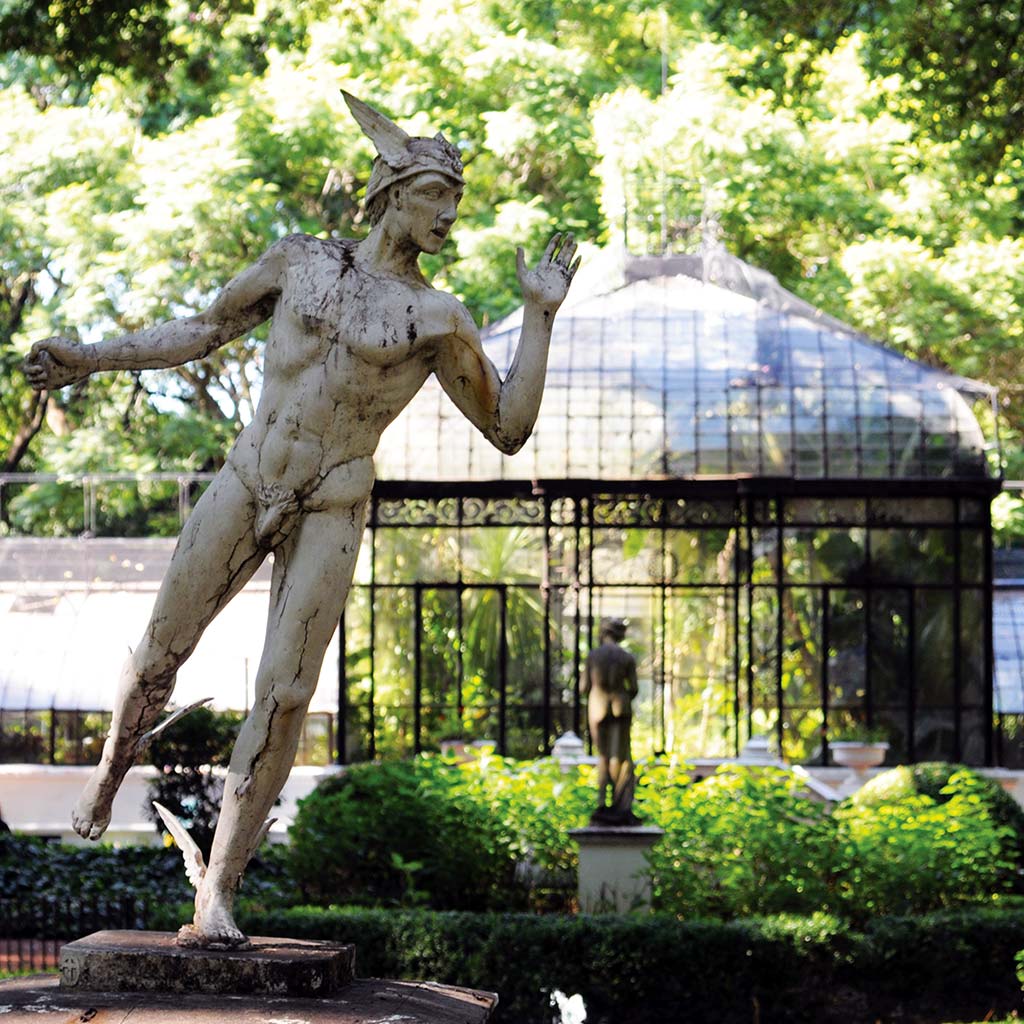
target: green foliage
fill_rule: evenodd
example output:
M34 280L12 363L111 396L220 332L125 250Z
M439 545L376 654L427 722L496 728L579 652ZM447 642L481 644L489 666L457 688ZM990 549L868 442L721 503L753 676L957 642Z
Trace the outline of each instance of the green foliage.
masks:
M461 787L458 767L430 756L411 761L355 765L323 782L301 803L290 833L289 868L304 897L318 903L352 902L391 905L429 905L451 909L499 908L516 898L512 883L513 862L508 838L499 821Z
M227 766L242 717L236 712L215 712L204 706L195 709L157 735L149 751L150 760L159 773L150 786L145 812L162 835L164 830L160 819L152 805L153 800L159 802L181 820L205 855L209 855L223 791L223 780L214 773L214 767Z
M920 912L990 899L1006 889L1011 863L1003 852L1013 833L991 821L975 775L963 771L950 778L948 799L941 804L922 794L907 795L897 802L868 807L852 804L837 809L836 817L843 842L841 859L836 868L837 895L854 915Z
M750 919L724 923L650 916L583 916L441 913L340 908L298 907L274 912L240 913L240 924L251 933L349 941L357 945L357 971L364 976L433 979L498 992L500 999L495 1022L553 1024L552 991L582 994L589 1020L649 1024L679 1019L680 1007L685 1007L687 1019L746 1024L754 1018L788 1024L873 1024L878 1020L980 1020L992 1011L1004 1015L1019 1004L1020 985L1014 975L1014 953L1024 945L1024 911L975 911L872 920L860 931L826 915Z
M156 846L96 844L87 846L64 844L11 833L0 833L0 905L7 899L22 908L39 904L40 915L34 920L40 928L55 913L67 916L73 927L89 927L89 922L74 924L76 915L84 908L117 911L130 904L134 912L145 916L147 928L160 927L159 908L166 907L173 920L165 924L172 931L191 917L191 909L186 914L180 907L190 904L195 894L185 875L180 851L170 846ZM281 847L265 845L254 857L246 871L241 891L254 907L280 906L296 900L285 873ZM118 926L139 927L129 920ZM93 927L107 927L100 920Z
M996 4L954 0L899 0L883 3L876 0L829 0L811 9L792 0L770 0L752 7L735 0L726 0L713 8L710 23L725 35L753 43L760 60L749 62L741 75L750 85L779 88L780 100L791 106L802 87L815 80L812 56L831 50L852 36L863 38L866 64L877 76L898 75L903 86L896 110L918 125L920 132L963 142L972 162L988 169L999 163L1006 149L1018 143L1024 123L1024 68L1019 51L1020 26L1024 11L1019 0Z
M898 767L877 775L850 798L850 804L866 817L876 808L912 800L917 794L941 806L961 797L968 800L970 813L985 818L988 826L999 830L999 888L1008 888L1015 892L1024 891L1024 810L998 783L964 766L945 762L922 762L917 764Z
M510 850L517 859L531 864L541 871L555 875L575 872L578 860L577 847L569 832L585 825L596 804L594 771L587 767L578 767L564 774L555 758L520 761L487 756L469 761L460 767L463 783L468 793L487 807L508 832Z
M974 903L1002 903L1016 880L1016 832L1006 824L987 780L970 771L951 771L936 800L903 784L877 790L877 801L848 801L833 813L811 797L799 775L783 769L726 767L697 784L683 765L654 763L639 765L636 808L644 820L666 831L649 855L655 908L678 916L732 919L757 914L812 914L823 911L859 921L881 913L922 913ZM552 759L523 763L487 756L459 765L429 756L409 762L356 766L322 784L300 807L288 856L291 874L305 897L319 903L344 902L460 909L492 909L529 904L539 909L562 906L573 889L578 854L568 831L585 824L594 802L593 771L581 768L564 775ZM530 888L512 884L513 865L518 862Z
M114 847L109 845L73 846L8 833L0 835L0 891L6 899L22 900L44 897L55 906L74 900L102 898L117 902L128 899L181 901L189 898L190 888L184 874L180 855L176 850L139 846Z
M667 832L650 854L655 907L685 917L734 917L754 914L807 913L830 905L829 868L835 853L836 831L824 805L811 799L799 778L785 769L724 769L696 785L676 766L647 766L640 775L637 800L640 815Z

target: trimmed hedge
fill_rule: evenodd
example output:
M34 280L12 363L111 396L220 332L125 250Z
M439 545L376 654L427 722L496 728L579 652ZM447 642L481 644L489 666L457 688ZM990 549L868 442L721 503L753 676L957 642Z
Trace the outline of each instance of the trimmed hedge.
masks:
M977 909L903 918L879 918L858 932L831 916L753 918L729 922L683 921L659 915L574 917L309 907L260 912L243 908L238 921L251 934L327 939L356 943L359 975L431 980L499 992L501 1000L495 1024L551 1024L557 1017L551 1006L552 991L583 995L589 1024L660 1024L674 1020L725 1024L874 1024L878 1020L922 1024L956 1020L982 1020L990 1011L1003 1016L1020 1006L1020 986L1015 974L1015 955L1024 945L1024 910Z

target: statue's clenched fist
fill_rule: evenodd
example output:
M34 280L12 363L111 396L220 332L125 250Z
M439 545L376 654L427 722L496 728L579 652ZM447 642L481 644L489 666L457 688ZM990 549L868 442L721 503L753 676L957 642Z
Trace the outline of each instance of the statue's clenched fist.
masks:
M35 343L23 363L23 370L31 387L36 390L54 390L83 379L92 371L84 346L61 337L57 336Z

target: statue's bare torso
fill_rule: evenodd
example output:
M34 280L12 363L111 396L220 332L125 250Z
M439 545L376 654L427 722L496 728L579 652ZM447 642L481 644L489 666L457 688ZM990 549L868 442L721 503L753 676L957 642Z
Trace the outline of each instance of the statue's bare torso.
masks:
M240 435L228 460L247 478L294 491L303 505L313 508L339 502L351 503L373 483L369 463L382 433L418 391L431 371L438 347L452 337L465 311L453 297L430 287L392 279L385 281L357 265L355 241L323 241L308 236L293 236L283 242L282 279L264 359L264 386L255 416Z

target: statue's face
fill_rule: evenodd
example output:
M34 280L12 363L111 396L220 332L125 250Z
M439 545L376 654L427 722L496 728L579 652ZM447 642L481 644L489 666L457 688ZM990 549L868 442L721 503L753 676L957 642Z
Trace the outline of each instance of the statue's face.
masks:
M463 195L463 186L438 173L428 172L409 179L394 186L390 200L388 214L392 227L409 238L421 252L436 253L441 249L456 218L458 205Z

